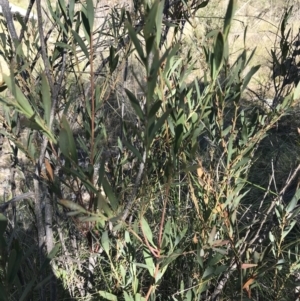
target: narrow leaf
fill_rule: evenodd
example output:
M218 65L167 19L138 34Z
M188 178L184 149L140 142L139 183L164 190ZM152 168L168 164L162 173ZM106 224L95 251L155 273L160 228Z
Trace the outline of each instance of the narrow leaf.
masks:
M149 272L152 277L154 277L154 273L155 267L152 257L152 256L149 251L150 250L144 250L143 252L146 265Z
M148 114L148 118L150 118L154 117L156 113L157 113L161 106L162 102L163 101L159 100L155 102L151 107Z
M293 211L297 204L300 198L300 189L298 189L292 199L289 203L286 208L286 212L289 213Z
M184 132L183 125L184 124L180 124L176 126L175 133L175 137L174 150L174 154L176 155L181 145L182 140L183 136L183 130Z
M223 34L220 32L219 32L216 39L214 50L214 62L216 74L218 74L218 73L222 66L223 62L224 45L224 41Z
M29 299L27 298L30 292L31 292L36 280L35 277L26 285L26 286L19 300L20 301L24 301ZM0 299L1 301L1 296Z
M144 65L146 64L146 60L144 55L142 46L141 46L140 42L137 37L137 35L132 26L127 20L125 24L128 30L128 33L132 41L139 56L141 60L144 64Z
M156 123L151 132L149 136L148 145L149 146L152 142L156 133L162 126L168 117L170 113L171 113L173 109L169 108L171 109L167 109L167 110L159 119Z
M144 217L142 217L140 223L142 230L143 233L147 239L152 245L152 246L156 246L155 245L153 241L153 237L152 232L150 228L148 223Z
M6 229L8 222L6 217L1 213L0 214L0 237L2 237Z
M165 6L165 1L159 1L156 14L156 46L159 47L162 34L161 35L162 30L163 26L162 28L163 11Z
M105 177L104 177L102 181L103 191L104 189L105 195L106 195L113 210L116 211L118 207L118 201L114 193L113 192L111 187L109 183Z
M72 33L77 43L80 47L81 49L84 53L87 59L89 58L89 54L86 46L84 42L77 32L73 30L72 29Z
M224 34L225 39L226 41L229 33L229 32L232 20L236 9L237 1L238 0L230 0L228 5L227 7L227 11L225 16L223 32Z
M87 5L86 9L87 15L86 15L89 22L90 28L90 32L91 30L90 34L90 36L93 30L94 22L94 9L93 0L86 0Z
M71 23L73 23L74 15L75 0L69 0L69 15Z
M45 160L45 166L47 173L50 178L50 179L53 183L54 179L54 174L53 169L48 159L46 157Z
M101 238L101 243L102 247L108 256L109 256L109 249L110 249L109 245L109 241L108 232L106 231L104 231Z
M294 92L293 99L294 100L298 100L300 97L300 81L297 85L297 86Z
M129 150L138 158L140 162L143 162L143 160L142 156L138 150L130 143L126 140L124 140L124 143L126 147L128 147Z
M88 213L82 206L72 201L65 199L60 199L59 198L58 203L67 208L73 211L76 211L74 210L84 213Z
M117 296L113 295L114 294L109 293L106 291L100 291L102 290L98 291L99 295L105 299L105 300L114 301L118 301Z
M17 273L16 265L17 255L17 251L14 249L12 249L9 255L8 263L7 268L7 279L9 283L12 283Z
M138 100L132 92L127 89L125 89L125 91L130 101L132 106L140 120L144 120L144 114L141 108L140 104Z
M67 157L70 157L77 165L78 159L77 152L75 142L72 131L65 115L63 115L61 119L61 132L65 132L64 135L68 139L66 140L68 141L63 143L67 143L67 147L66 147L68 151ZM61 136L60 138L60 143L61 141Z
M242 91L247 87L253 75L259 70L260 66L261 65L257 65L257 66L252 67L245 77L243 83Z
M15 83L15 81L13 77L10 77L4 74L3 73L3 78L6 84L13 95L19 106L17 108L20 112L24 114L26 117L30 119L31 118L35 115L33 110L30 104L27 99L24 95L20 89Z

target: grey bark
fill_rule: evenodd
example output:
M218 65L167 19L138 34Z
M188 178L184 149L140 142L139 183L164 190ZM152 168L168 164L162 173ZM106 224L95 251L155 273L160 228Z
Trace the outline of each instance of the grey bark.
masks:
M19 40L17 34L13 21L13 17L10 9L8 0L0 0L0 4L2 7L2 9L3 15L7 23L8 29L12 39L13 40L15 49L17 48L19 44Z

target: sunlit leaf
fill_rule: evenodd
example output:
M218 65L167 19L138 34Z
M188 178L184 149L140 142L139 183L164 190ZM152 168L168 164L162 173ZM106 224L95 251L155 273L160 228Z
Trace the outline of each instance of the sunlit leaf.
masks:
M151 276L154 277L154 273L155 267L152 257L152 254L148 251L150 250L145 250L143 251L145 262L146 262L146 266Z
M141 226L143 233L144 234L146 239L153 245L151 246L155 246L155 245L153 241L153 235L148 223L144 217L142 217L140 221Z
M295 194L292 199L289 203L286 208L286 212L288 213L292 212L298 203L298 202L300 198L300 189L298 189L295 193Z
M85 209L80 205L72 201L65 199L60 199L59 198L58 203L67 208L73 211L75 211L75 210L83 213L87 213L86 209Z
M237 4L237 0L230 0L228 5L227 8L227 9L224 22L223 33L226 41L228 36L231 24L233 19Z
M69 0L69 8L68 6L69 10L69 15L71 23L73 23L74 16L75 0Z
M106 291L104 291L100 290L99 292L98 290L98 294L102 297L104 298L104 300L114 301L118 301L117 296L114 295Z
M156 43L157 47L159 47L162 34L162 28L163 12L165 5L165 1L159 1L158 4L156 15Z
M109 256L109 255L110 245L109 247L110 242L109 240L108 233L109 232L105 231L102 233L101 242L102 247L108 256Z

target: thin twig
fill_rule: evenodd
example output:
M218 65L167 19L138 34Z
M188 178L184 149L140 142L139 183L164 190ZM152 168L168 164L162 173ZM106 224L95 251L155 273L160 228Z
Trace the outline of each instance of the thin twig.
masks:
M25 199L33 198L34 196L34 192L31 192L31 191L14 197L8 201L4 203L0 204L0 209L3 214L8 208L10 204L14 204Z

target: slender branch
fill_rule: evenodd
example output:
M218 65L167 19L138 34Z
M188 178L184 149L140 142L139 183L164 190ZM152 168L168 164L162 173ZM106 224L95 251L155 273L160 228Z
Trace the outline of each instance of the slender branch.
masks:
M40 35L41 51L42 57L44 64L46 77L47 77L51 89L53 92L53 82L52 77L50 73L50 66L49 61L47 56L45 40L44 39L43 24L42 11L41 4L41 0L36 0L37 13L38 25L39 37Z
M9 4L8 0L0 0L0 6L2 6L2 11L7 23L8 29L13 41L15 49L16 50L19 44L19 39L14 25L13 18Z
M0 204L0 209L3 214L7 209L8 209L9 205L14 204L25 199L33 198L34 196L34 192L28 192L14 197L8 201L4 203Z
M270 214L273 210L277 202L282 196L286 191L291 184L293 180L297 177L297 175L300 170L300 163L296 168L293 173L287 181L285 185L281 190L278 195L272 202L267 212L264 216L264 218L260 224L260 226L258 230L256 230L256 234L255 236L247 245L253 245L260 235L260 233L268 218ZM212 301L217 301L219 296L233 271L237 268L237 263L235 258L232 262L231 267L228 271L224 273L222 277L214 291L209 300ZM244 244L244 247L240 249L239 253L240 255L244 253L245 249L246 249L246 244ZM257 246L253 246L253 251L257 248L258 244Z
M35 0L30 0L29 6L28 6L25 18L24 19L24 24L26 25L28 22L31 12L32 8L34 4ZM20 43L24 37L24 35L26 27L22 27L21 30L19 38Z

